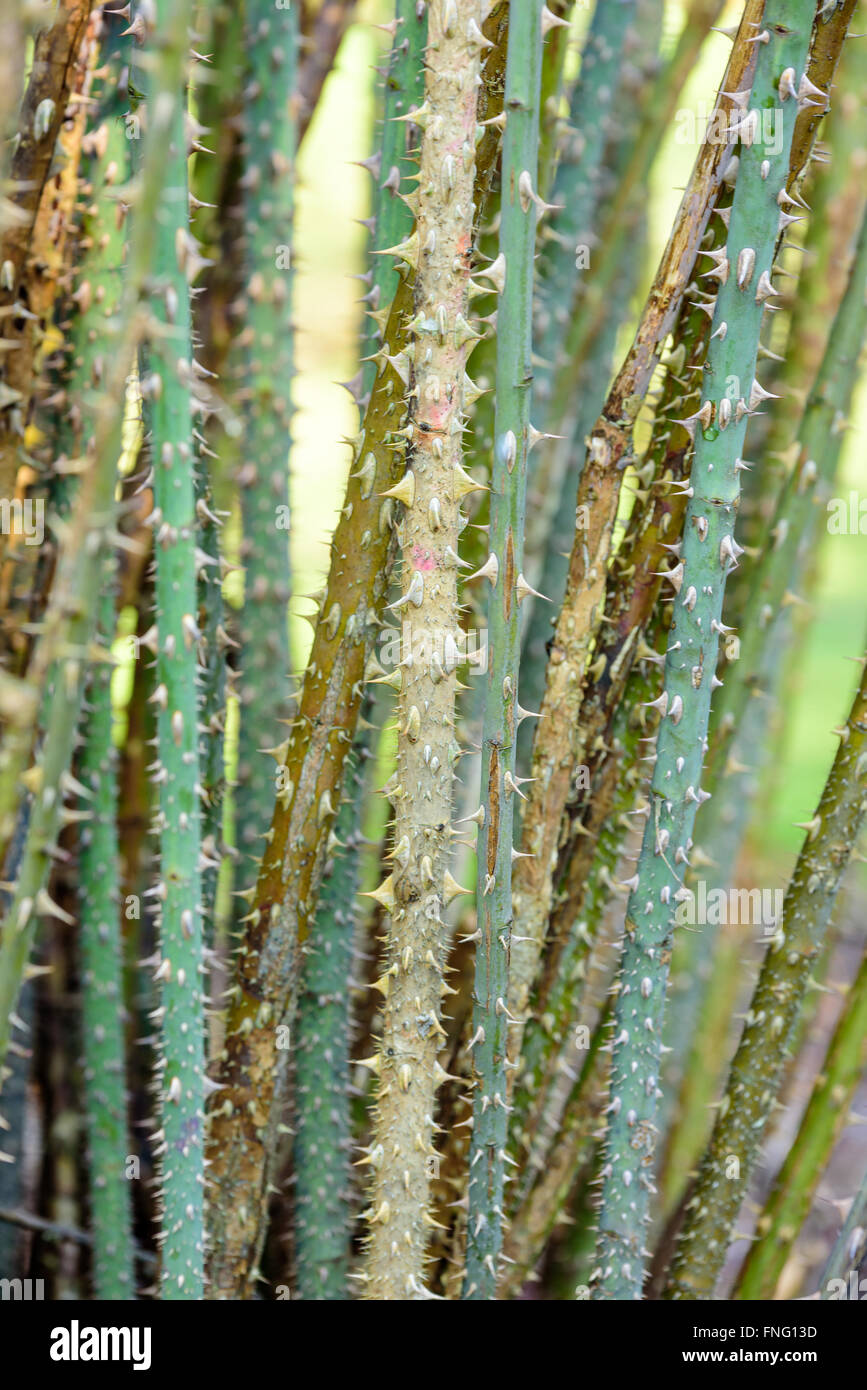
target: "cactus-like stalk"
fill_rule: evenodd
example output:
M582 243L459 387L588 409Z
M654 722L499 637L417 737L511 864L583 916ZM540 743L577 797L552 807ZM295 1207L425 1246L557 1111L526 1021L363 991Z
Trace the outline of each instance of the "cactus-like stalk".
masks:
M398 484L404 467L406 344L413 305L410 275L400 281L385 328L379 371L361 426L344 506L332 541L332 563L299 702L298 720L279 751L282 761L277 800L262 867L245 928L226 1024L226 1045L218 1067L222 1091L213 1108L209 1143L210 1179L222 1191L214 1218L221 1224L214 1246L225 1247L223 1288L237 1291L249 1286L262 1236L267 1173L274 1142L271 1119L280 1109L275 1099L285 1094L287 1053L278 1052L276 1026L291 1021L296 978L295 951L309 933L343 779L343 770L361 704L363 679L387 596L394 537L390 523L394 502L382 494ZM504 0L498 0L484 24L482 82L477 95L479 117L488 120L500 112L508 13ZM500 142L496 126L488 125L476 148L475 206L481 212ZM401 252L409 267L416 263L420 251L413 235Z
M540 195L545 198L550 191L557 157L558 135L560 123L560 101L569 42L572 36L570 17L572 7L571 0L551 0L546 6L550 17L547 22L549 29L544 47L540 95L540 123L537 177Z
M467 323L473 223L473 179L482 13L480 0L443 0L430 8L416 236L419 249L410 342L410 448L407 471L394 493L405 506L399 534L404 563L398 610L410 619L398 671L398 732L393 871L377 891L389 914L382 1038L374 1061L379 1081L373 1136L368 1156L372 1172L364 1297L377 1300L426 1297L424 1275L429 1219L427 1210L435 1092L444 1073L438 1062L445 945L440 913L454 892L449 871L453 783L458 752L454 730L458 624L457 571L462 498L476 486L462 470L465 378L469 347L479 336Z
M575 732L591 649L603 615L613 531L622 478L622 462L631 449L633 425L665 337L676 322L681 300L722 176L722 146L706 144L701 149L638 326L635 338L591 433L577 499L578 515L587 519L587 525L577 530L571 554L566 595L555 629L542 714L534 745L533 780L522 818L521 850L528 856L516 864L514 876L515 914L522 922L522 940L513 944L510 972L510 1009L520 1024L527 1015L530 990L541 950L553 896L552 866L575 763ZM721 95L737 87L756 52L743 30L732 54Z
M478 848L477 924L472 1053L475 1084L470 1168L465 1299L495 1298L501 1248L508 1117L506 1095L508 965L512 924L511 884L514 801L520 790L516 779L516 735L518 720L519 611L528 588L522 572L528 453L531 446L532 303L537 204L537 154L543 30L543 0L530 0L512 14L507 61L499 255L498 262L503 278L498 311L495 432L486 577L491 587L488 609L489 655L484 713Z
M838 465L861 346L867 326L867 218L849 262L849 281L830 333L824 357L798 427L796 464L781 487L771 530L773 540L750 570L748 595L739 627L742 634L737 661L730 664L713 712L713 754L704 771L712 797L697 822L697 840L713 861L701 871L709 890L729 885L751 813L767 730L770 703L789 633L787 594L799 591L804 566L817 532L823 494L829 490ZM686 1041L693 1036L714 944L714 933L707 927L676 942L673 969L685 976L685 987L671 999L664 1042L671 1047L673 1065L664 1079L675 1088L688 1077L692 1103L679 1107L690 1133L678 1141L673 1160L679 1172L688 1171L704 1136L699 1122L720 1072L706 1066L700 1032L691 1062Z
M106 661L96 666L90 683L84 741L79 767L80 780L88 795L81 808L87 819L81 833L79 892L83 989L82 1025L85 1090L87 1099L91 1226L94 1240L93 1266L96 1294L99 1299L131 1299L134 1295L130 1186L124 1169L128 1151L120 934L120 912L116 815L116 752L112 744L111 665ZM107 585L100 604L103 640L110 640L114 617L113 587Z
M637 753L635 739L648 733L648 722L656 716L645 707L658 694L657 681L648 674L670 621L670 603L658 603L667 563L663 547L680 534L685 503L681 488L691 449L690 430L674 417L698 409L698 386L690 381L706 348L710 327L702 303L684 302L666 361L665 381L656 406L652 437L635 478L639 486L625 536L614 557L604 615L578 717L574 759L583 772L567 805L559 838L555 900L551 911L543 977L537 981L534 1006L537 1015L550 1015L554 990L568 1009L570 958L583 947L579 936L597 842L612 814L615 797L620 800L618 764L623 756L629 779ZM522 1057L527 1064L518 1089L523 1090L535 1064L530 1061L539 1039L522 1041ZM727 209L718 201L711 245L723 236ZM523 1105L516 1092L516 1123Z
M331 866L322 884L314 941L305 959L296 1021L295 1124L294 1151L297 1279L300 1298L333 1301L347 1299L351 1226L349 1057L350 1041L350 978L354 952L360 851L359 802L365 789L364 762L356 750L348 773L346 796L337 819Z
M704 1154L672 1264L665 1296L674 1299L710 1299L776 1097L786 1056L844 872L867 811L867 658L861 660L861 679L846 724L838 733L841 742L813 820L808 823L806 836L784 901L782 919L766 954L709 1144Z
M407 181L417 171L414 153L418 132L408 114L421 106L424 81L423 53L427 31L427 6L417 0L395 0L395 33L386 73L380 140L375 156L365 163L373 175L376 191L373 204L375 223L370 248L374 258L367 300L371 305L365 356L373 354L382 344L380 327L398 288L399 273L390 256L379 254L403 242L412 232L412 211L406 200ZM364 396L368 396L377 372L377 364L374 360L362 364L361 378Z
M164 191L153 231L155 245L151 305L154 322L143 394L149 405L154 465L155 591L157 638L157 752L160 933L156 974L161 986L161 1022L157 1077L161 1125L162 1297L200 1300L204 1285L204 1027L197 673L196 510L192 405L192 351L189 283L196 271L195 247L189 232L184 48L176 55L171 88L149 71L146 142L159 141L166 168ZM137 12L147 39L158 52L177 17L171 0L158 0L153 15Z
M780 404L772 407L763 452L767 458L786 449L791 441L791 418L785 390L808 391L814 381L828 344L831 326L845 291L852 243L855 239L865 195L859 173L867 143L867 111L861 98L862 70L855 44L843 45L838 72L829 74L834 79L832 109L822 130L832 156L827 163L811 162L808 197L810 210L805 241L809 252L799 273L785 348L785 361L779 367L774 390L780 393ZM810 72L811 80L825 91L829 75L815 76L816 55L814 43ZM790 177L790 192L795 192L801 181Z
M537 1260L578 1176L589 1176L586 1170L594 1149L594 1133L598 1126L603 1108L602 1098L606 1070L605 1035L611 1002L594 1030L571 1094L566 1104L563 1119L542 1171L534 1176L538 1178L512 1216L504 1250L507 1260L499 1290L501 1299L515 1296Z
M836 1142L847 1120L850 1103L867 1061L867 962L865 958L850 989L799 1129L756 1226L757 1238L751 1243L734 1291L735 1298L758 1300L771 1298L797 1235L809 1211L815 1191Z
M129 1149L127 1118L117 810L117 756L113 741L111 687L112 664L104 659L93 665L78 773L82 788L79 863L79 890L83 996L82 1034L89 1159L90 1224L93 1234L93 1278L98 1299L131 1299L135 1295L130 1184L124 1169ZM92 128L83 145L91 196L85 230L89 251L78 283L67 396L77 406L103 372L103 342L93 317L114 315L121 298L125 233L111 196L113 182L128 163L129 149L121 119L120 67L128 42L120 36L120 24L106 16L100 38L100 62L104 83ZM107 572L99 605L98 640L109 648L115 629L115 585Z
M199 703L199 761L201 778L202 906L205 937L210 947L214 940L216 901L223 846L223 825L225 782L225 752L224 741L229 683L226 659L227 638L222 593L222 566L219 541L220 519L215 511L210 481L209 454L202 436L196 432L196 494L198 569L198 624L201 634L201 657Z
M605 158L615 185L603 184L593 220L606 226L604 234L595 227L592 239L592 266L579 273L588 279L582 297L605 302L605 320L582 350L566 421L564 440L548 445L530 478L528 514L539 519L527 534L527 571L530 582L559 607L564 593L575 524L573 507L584 462L583 440L594 421L610 380L617 334L626 318L642 266L644 191L652 162L705 36L706 28L721 8L720 0L695 0L674 53L661 72L657 54L662 16L657 5L638 4L615 99L618 118ZM552 605L535 600L530 602L522 649L522 684L525 706L536 710L544 694ZM532 728L524 724L519 733L519 766L530 766ZM561 322L557 353L558 370L547 383L549 395L554 381L567 367L563 343L570 322ZM629 243L629 253L616 258L617 274L607 275L612 259L608 245L615 237ZM561 273L575 279L575 260L561 263ZM547 427L563 435L564 422L553 417ZM611 206L618 203L618 218L611 217ZM578 123L584 104L575 107ZM564 201L556 189L553 202ZM556 286L548 290L556 302Z
M737 664L730 671L714 710L721 732L713 762L719 767L732 752L748 700L761 697L773 675L766 653L774 651L773 636L785 613L787 592L796 591L807 553L816 531L820 507L836 473L854 386L858 375L858 358L867 328L867 216L860 226L848 285L829 337L827 348L798 429L798 459L781 490L771 528L774 544L765 549L751 576L750 591L739 626L741 633Z
M292 287L291 271L297 107L298 4L275 9L270 0L254 0L246 6L246 40L249 76L244 109L244 228L248 276L243 402L245 421L239 475L243 534L241 552L245 570L244 603L240 618L240 725L235 799L237 844L247 858L256 848L267 828L273 805L273 772L263 748L277 741L278 721L287 714L289 656L287 607L290 589L288 534L288 478L293 370Z
M687 863L696 808L704 796L700 784L727 572L737 557L733 535L746 419L763 397L754 377L758 344L780 216L777 194L784 191L798 103L798 82L804 71L814 9L811 3L779 5L772 0L765 7L754 82L742 123L739 169L726 246L717 256L720 288L713 317L711 342L705 365L705 399L698 416L682 554L683 567L666 660L661 723L642 847L628 905L612 1059L611 1103L598 1242L597 1298L640 1299L644 1265L643 1246L654 1151L661 1033L676 902L684 893L681 866ZM780 145L771 152L757 126L772 110Z
M633 809L639 777L639 741L648 734L647 711L625 701L619 707L611 730L610 754L598 780L586 791L587 799L604 807L604 823L587 830L595 850L585 872L580 912L574 912L554 935L567 937L556 957L551 979L539 980L534 1001L534 1015L524 1032L512 1105L511 1133L519 1153L528 1155L526 1168L544 1166L544 1152L537 1143L539 1113L544 1106L553 1069L552 1060L562 1048L571 1024L585 1021L583 1003L587 960L597 943L597 935L611 894L613 877L624 846L624 819ZM534 1174L524 1171L516 1185L518 1198L525 1191ZM630 695L638 689L639 672L629 686ZM543 1153L537 1164L532 1164L532 1152ZM651 684L642 673L641 684Z

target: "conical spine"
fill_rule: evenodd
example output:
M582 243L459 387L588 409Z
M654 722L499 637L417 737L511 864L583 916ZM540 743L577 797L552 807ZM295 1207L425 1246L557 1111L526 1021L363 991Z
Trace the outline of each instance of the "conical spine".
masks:
M481 782L482 819L478 835L477 924L473 1026L474 1121L471 1146L465 1299L495 1298L503 1223L503 1192L508 1122L506 1096L508 962L512 924L511 879L514 801L520 790L516 778L516 734L518 719L519 612L527 587L522 575L532 374L532 299L537 210L537 155L542 49L542 0L531 0L512 13L507 64L499 258L504 278L498 309L494 459L491 478L488 632L489 652L484 713Z
M397 708L398 736L393 871L379 891L389 913L386 992L380 1050L376 1058L379 1083L370 1157L372 1172L364 1297L376 1300L425 1297L425 1256L430 1220L427 1210L435 1094L439 1079L440 1002L443 989L444 942L441 912L449 897L450 826L457 746L454 729L458 625L457 570L461 498L472 484L461 466L466 364L470 345L478 337L467 320L474 216L473 191L482 9L480 0L442 0L430 8L417 227L418 261L408 355L411 363L408 469L400 486L404 515L398 529L404 564L398 611L406 615Z
M773 544L767 545L752 572L749 595L739 626L740 637L737 660L726 679L714 710L720 731L714 762L718 767L734 750L746 703L767 688L771 675L765 654L772 647L773 635L790 604L786 600L797 591L805 557L814 539L821 508L836 473L858 370L858 360L867 327L867 217L863 217L852 259L849 283L829 337L825 354L801 419L796 440L798 454L795 466L782 484L770 530Z
M740 161L721 278L705 371L703 415L699 416L683 542L683 582L677 598L666 660L663 697L665 704L651 786L651 805L638 862L636 885L628 900L612 1059L611 1102L597 1253L596 1298L627 1300L642 1297L644 1231L652 1182L662 1022L675 913L697 807L703 794L700 785L727 572L737 559L733 533L740 481L740 458L748 415L761 399L754 375L767 276L772 263L780 213L777 195L785 186L798 99L781 80L803 75L815 6L783 4L767 3L750 106L741 123ZM773 112L778 146L765 145L768 112Z

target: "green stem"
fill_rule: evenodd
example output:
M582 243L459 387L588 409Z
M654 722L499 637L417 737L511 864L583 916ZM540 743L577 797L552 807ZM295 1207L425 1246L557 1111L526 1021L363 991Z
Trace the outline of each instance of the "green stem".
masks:
M430 9L419 177L418 219L413 238L417 269L406 367L411 446L403 479L388 495L404 506L398 533L404 560L400 598L393 605L402 622L401 661L388 678L398 691L397 784L391 793L395 808L393 870L376 891L389 916L381 1044L371 1063L380 1081L370 1154L371 1179L365 1298L376 1300L424 1298L435 1093L444 1073L437 1060L443 1030L439 1020L445 962L441 910L453 894L450 882L452 797L458 748L454 736L458 622L457 571L462 497L477 486L462 470L466 364L471 344L479 337L468 325L477 103L482 42L480 0Z
M409 183L417 168L418 128L407 115L421 106L424 83L424 50L427 34L427 10L415 0L395 0L395 34L387 68L379 146L373 160L367 162L375 183L373 214L375 221L370 248L373 260L367 299L371 307L370 319L365 336L365 358L381 347L388 310L398 288L399 274L392 258L381 253L405 240L412 230L412 210L404 199L409 191ZM376 361L365 361L362 366L363 396L368 396L377 372Z
M276 1026L290 1022L294 1009L297 946L307 938L313 918L329 837L339 805L345 759L350 750L363 694L363 680L384 609L395 548L392 499L383 497L399 480L405 464L405 355L412 312L412 274L400 280L384 336L395 362L384 358L362 421L344 506L333 538L331 567L299 701L299 717L282 749L283 764L267 847L245 929L226 1021L226 1043L218 1071L222 1092L212 1111L209 1145L210 1178L220 1190L221 1244L231 1245L229 1286L236 1291L250 1286L261 1241L270 1158L275 1145L272 1118L280 1112L287 1081L286 1057L276 1048ZM487 120L500 110L508 5L498 0L483 27L491 47L483 50L477 114ZM475 207L482 211L499 144L497 127L488 125L476 149ZM419 259L411 240L406 252L407 265Z
M782 920L765 958L710 1140L701 1162L697 1182L675 1252L665 1296L674 1299L710 1299L776 1098L784 1066L816 960L820 953L843 874L867 809L863 783L867 772L867 663L864 659L861 679L826 786L810 824L784 902Z
M849 1114L851 1101L867 1060L867 960L866 956L850 989L797 1135L756 1225L758 1238L751 1244L733 1293L734 1298L759 1300L772 1298L778 1281L797 1236L809 1212L814 1193Z
M130 1185L125 1169L129 1148L126 1098L124 1021L120 931L119 850L116 821L117 803L117 757L112 738L111 664L105 660L93 668L78 776L88 795L81 808L88 818L81 832L79 862L79 889L83 998L82 1024L89 1158L91 1228L93 1233L93 1273L96 1296L102 1300L131 1299L135 1294ZM100 603L100 629L104 640L110 642L114 627L114 592L107 582Z
M528 453L531 446L530 405L533 288L543 0L529 0L512 14L507 60L499 264L504 278L498 308L495 435L486 579L492 584L488 610L489 657L484 714L478 852L477 922L472 1054L475 1085L470 1170L465 1299L494 1299L502 1240L504 1170L508 1122L506 1095L508 966L512 920L511 875L518 719L519 609L528 589L522 575Z
M161 983L161 1032L156 1084L161 1114L160 1173L162 1207L161 1290L166 1299L202 1299L204 1285L204 1022L197 667L196 512L192 407L192 346L189 281L196 273L194 248L189 231L186 127L186 28L179 33L175 0L157 0L153 30L140 10L152 51L172 55L171 81L160 64L148 72L146 149L158 149L165 168L164 189L152 232L154 248L148 373L141 386L150 411L154 478L157 748L160 925L157 975Z
M305 959L296 1023L296 1111L294 1152L296 1224L296 1262L299 1296L304 1299L339 1301L348 1298L350 1239L352 1226L350 1152L352 1142L349 1097L351 1000L350 987L358 913L356 907L361 865L361 835L358 828L360 803L366 790L365 762L371 753L356 745L348 772L346 797L338 815L330 869L323 879L317 915L315 941Z
M721 285L714 310L690 484L677 597L666 661L660 725L643 842L628 904L612 1054L611 1102L599 1230L596 1298L639 1300L643 1284L645 1230L651 1189L662 1025L676 905L684 895L681 864L687 864L696 809L704 795L700 786L727 573L736 559L733 534L739 490L740 459L748 416L761 400L754 377L760 329L779 221L778 193L785 185L798 102L781 83L781 75L803 74L815 6L804 0L797 4L768 0L762 20L768 41L761 41L749 104L756 116L744 116L756 138L742 146L726 247L714 257Z
M294 202L294 163L297 139L298 4L275 8L272 0L248 0L246 16L248 75L244 112L244 227L248 280L242 398L244 430L239 474L243 536L241 552L245 570L244 602L240 618L241 647L238 692L240 711L237 782L235 793L236 842L247 860L266 833L273 804L273 770L263 748L278 741L279 721L288 714L288 600L290 595L288 461L291 444L291 392L293 377L292 275Z
M838 1235L822 1274L820 1284L820 1295L822 1299L830 1299L832 1295L831 1283L835 1280L842 1280L861 1264L867 1252L867 1182L867 1172L853 1200L848 1215ZM839 1290L835 1289L835 1294L839 1297Z
M61 551L51 597L14 719L9 722L0 752L0 855L3 859L14 831L21 783L31 752L43 694L47 690L43 745L28 778L35 790L28 831L8 912L4 916L0 946L0 1066L8 1047L10 1019L24 974L39 917L60 912L46 892L47 873L65 812L63 804L86 676L86 656L95 632L104 561L114 517L117 462L121 449L122 404L135 350L147 327L142 301L154 261L153 227L167 174L160 143L162 118L153 122L153 133L134 194L135 226L130 240L120 311L104 320L103 374L89 404L90 446L81 452L89 463L68 525L55 523L61 534ZM183 4L173 11L168 40L156 68L161 88L170 93L180 81L187 38L188 10Z

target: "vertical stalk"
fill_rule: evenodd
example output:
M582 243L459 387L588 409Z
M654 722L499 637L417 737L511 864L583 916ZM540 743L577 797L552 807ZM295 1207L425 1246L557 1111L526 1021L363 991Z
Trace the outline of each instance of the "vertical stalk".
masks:
M453 782L458 750L454 732L458 623L457 572L461 498L476 487L461 467L466 363L470 344L479 338L467 322L473 223L473 188L482 19L480 0L440 0L430 7L425 100L415 119L422 128L418 215L412 246L401 251L416 260L415 311L407 347L411 446L406 474L391 494L405 506L399 534L404 562L401 596L393 607L409 617L395 680L398 690L397 786L389 792L395 806L394 870L376 892L389 914L381 1048L372 1063L379 1077L374 1133L368 1157L372 1171L364 1297L376 1300L426 1297L424 1280L435 1092L444 1073L438 1062L445 945L440 912L454 892L449 871Z
M278 723L288 712L288 603L290 591L288 486L294 341L292 317L292 275L294 200L294 163L297 139L298 3L275 7L272 0L249 0L246 9L247 87L245 91L243 205L247 274L242 400L244 427L239 481L243 532L241 551L245 571L244 602L240 617L240 676L237 688L240 706L236 808L236 842L247 860L266 831L273 804L273 767L263 749L277 741Z
M502 1241L503 1191L508 1120L506 1097L508 963L512 925L511 875L518 717L519 607L530 590L522 574L528 455L531 444L530 409L533 275L538 196L536 190L544 0L529 0L512 11L507 58L500 235L498 267L502 277L498 314L495 433L489 535L490 553L484 567L491 589L488 611L489 659L484 713L478 849L477 924L472 1053L475 1087L470 1169L465 1298L494 1299Z
M93 1274L96 1296L102 1300L132 1299L135 1295L130 1186L124 1167L129 1149L126 1096L124 1020L120 933L119 850L116 821L117 803L116 784L117 758L112 739L111 664L104 659L93 668L78 776L87 793L81 813L88 818L81 832L79 859L79 886L83 997L82 1026L89 1160L91 1230L93 1234ZM100 605L102 641L111 641L114 625L114 587L107 581Z
M749 1247L734 1290L734 1298L756 1300L771 1299L798 1233L809 1212L814 1193L849 1114L849 1107L867 1060L867 960L866 956L852 985L794 1141L756 1225L757 1237Z
M555 627L542 712L534 740L533 781L522 816L522 860L515 866L514 897L522 928L521 939L514 941L510 964L510 1009L520 1024L526 1018L530 994L550 915L554 889L553 873L563 811L570 794L576 760L576 733L592 650L603 620L616 518L625 464L631 456L635 420L651 380L663 342L675 324L704 231L721 184L725 150L720 144L705 143L701 148L629 350L590 434L576 502L576 518L587 524L577 527L570 556L566 593ZM737 90L755 57L755 45L746 42L743 27L730 59L717 109L725 115L722 99L728 91Z
M597 1251L596 1298L639 1300L643 1284L645 1232L655 1147L661 1035L676 904L684 897L681 865L687 864L696 808L707 795L700 786L727 573L738 557L733 535L747 418L764 397L754 376L764 303L774 292L769 280L780 216L779 192L784 191L798 103L798 79L804 72L815 5L767 0L752 92L742 96L740 160L726 246L714 256L720 287L713 316L696 437L675 606L659 707L662 714L643 841L627 907L621 975L615 1013L609 1122Z
M380 253L402 242L411 233L413 217L405 198L409 181L417 169L416 149L418 129L408 115L421 105L424 85L424 49L427 32L427 17L425 0L395 0L395 31L386 74L379 148L373 158L365 163L373 177L376 191L373 202L374 226L370 247L374 258L367 301L370 305L370 319L365 336L366 356L374 353L384 341L384 326L388 310L398 288L399 272L389 256ZM377 374L377 362L363 361L361 373L363 396L367 397Z
M305 958L296 1024L295 1133L294 1149L297 1281L300 1298L335 1301L347 1299L351 1226L350 1127L349 1071L351 998L349 984L354 953L360 852L359 805L365 790L364 763L355 752L348 773L346 797L337 820L330 868L323 879L315 939Z
M711 1299L716 1279L724 1261L730 1237L777 1095L784 1065L815 962L820 952L845 869L867 811L867 658L863 658L860 684L845 726L839 731L840 745L815 814L807 826L806 836L784 901L782 919L764 961L713 1130L699 1168L697 1183L688 1205L665 1292L667 1299Z
M78 769L82 796L79 860L79 904L82 969L82 1034L87 1121L94 1286L98 1299L132 1299L135 1295L130 1183L124 1169L130 1146L128 1134L119 870L117 756L113 741L112 668L107 649L92 668ZM125 94L118 88L130 40L122 38L120 18L103 15L98 40L102 85L93 122L83 144L83 174L89 186L88 213L84 221L82 243L88 248L80 267L71 332L71 366L65 395L79 419L89 391L105 372L103 322L119 311L126 230L118 215L112 187L129 167L129 148L122 121ZM115 630L114 564L105 565L96 640L109 649ZM81 449L82 439L69 440L71 454Z
M192 412L192 351L189 284L197 269L195 249L189 230L186 117L186 22L181 26L175 0L156 0L155 11L137 11L151 52L173 55L169 72L159 62L147 72L149 86L145 140L151 151L159 147L165 166L165 185L152 230L154 246L148 373L141 386L150 411L154 503L155 595L157 638L156 678L158 807L156 821L160 852L158 978L161 982L160 1037L157 1077L161 1122L159 1149L162 1212L161 1285L164 1299L201 1299L204 1287L204 1030L197 670L196 510Z

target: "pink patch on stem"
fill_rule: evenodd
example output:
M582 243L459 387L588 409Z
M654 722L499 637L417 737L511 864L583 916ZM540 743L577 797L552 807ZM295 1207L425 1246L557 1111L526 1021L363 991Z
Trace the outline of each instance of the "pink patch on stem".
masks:
M413 567L424 572L428 572L436 568L437 564L436 558L434 553L419 546L413 546Z

